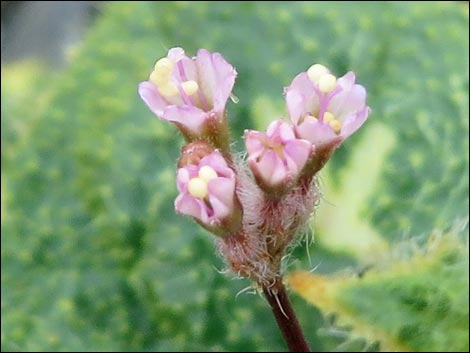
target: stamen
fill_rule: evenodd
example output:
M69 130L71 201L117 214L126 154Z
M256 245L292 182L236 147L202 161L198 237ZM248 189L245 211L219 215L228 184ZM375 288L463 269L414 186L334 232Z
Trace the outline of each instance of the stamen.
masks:
M169 81L166 82L166 83L160 86L158 86L158 89L161 94L167 97L173 97L178 95L179 93L177 86L173 83Z
M341 123L339 120L334 119L329 122L329 124L336 134L339 134L341 131L342 124Z
M334 115L333 114L329 112L325 112L323 116L323 121L326 123L328 123L336 119Z
M188 96L192 96L193 95L198 91L199 87L196 81L190 80L191 81L186 81L181 84L184 91Z
M148 80L157 86L163 86L167 84L169 80L169 77L160 74L159 74L156 70L152 71Z
M166 77L168 77L172 71L174 67L174 63L169 59L165 57L160 59L156 62L156 63L154 67L155 72L159 75Z
M181 81L187 81L187 77L185 72L183 63L180 59L177 64L178 70L180 77Z
M313 64L307 71L308 78L312 81L312 82L317 83L322 76L329 73L329 70L324 66L320 64Z
M197 178L192 178L188 183L188 192L193 196L200 199L204 199L208 195L208 191L207 184L202 178L196 177Z
M179 93L177 86L171 81L171 73L174 67L174 63L168 58L165 57L160 59L155 63L154 70L150 73L149 81L157 86L160 93L164 96L168 97L172 97L178 95Z
M318 85L320 91L324 93L328 93L332 91L336 86L336 78L334 75L327 73L329 74L325 74L319 78Z
M208 166L205 166L201 167L198 174L199 178L206 182L207 183L211 180L218 177L217 173L216 172L212 167Z

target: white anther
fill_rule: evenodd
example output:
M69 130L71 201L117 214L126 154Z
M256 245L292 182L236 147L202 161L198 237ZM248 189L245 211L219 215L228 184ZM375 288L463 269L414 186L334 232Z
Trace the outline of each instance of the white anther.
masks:
M328 93L332 91L336 86L336 78L334 75L330 74L325 74L319 78L318 85L320 91L324 93Z
M186 81L181 84L182 88L187 95L190 96L194 94L198 91L199 87L196 81L190 80L191 81Z
M202 167L201 167L198 173L198 176L207 183L211 180L218 177L217 173L216 172L212 167L208 166L204 166Z
M320 78L324 75L329 73L329 70L324 66L320 64L313 64L307 71L308 78L312 81L312 82L317 83Z
M193 196L200 199L204 199L208 194L208 190L206 180L205 182L202 178L196 177L197 178L192 178L188 183L188 192Z

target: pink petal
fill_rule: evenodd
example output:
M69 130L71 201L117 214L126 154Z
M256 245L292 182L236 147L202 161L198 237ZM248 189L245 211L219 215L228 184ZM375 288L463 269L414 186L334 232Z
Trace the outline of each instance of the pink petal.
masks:
M284 181L287 175L284 164L277 154L270 150L268 150L261 159L257 162L254 160L249 158L248 161L250 165L255 171L263 181L272 186L278 185Z
M167 102L159 93L156 86L152 83L148 81L145 81L140 83L138 88L138 92L140 96L152 112L158 116L158 117L162 118L164 109L168 104Z
M178 106L172 105L166 107L163 114L162 118L169 121L177 122L183 125L190 130L194 134L200 134L204 123L208 117L208 113L205 112L193 106Z
M289 117L294 124L298 124L301 117L304 113L305 102L304 101L304 96L299 92L295 90L288 90L286 93L286 101Z
M259 157L263 152L265 148L263 141L266 140L266 134L263 133L258 131L252 130L246 130L244 135L245 141L246 149L249 155L255 158Z
M355 76L354 72L350 71L341 77L337 80L337 84L344 90L350 90L353 86L355 82Z
M208 184L209 198L210 203L214 212L214 217L220 219L225 217L232 213L233 209L234 200L235 184L235 180L227 178L216 178L211 180L210 180Z
M286 88L286 92L290 90L295 90L299 92L309 92L313 90L314 90L314 84L308 77L308 76L306 72L302 72L296 76L292 81L290 86Z
M302 170L311 154L312 145L309 141L305 140L296 139L286 143L284 150L285 155L295 163L295 169L293 166L289 166L292 176L296 177L298 173Z
M225 218L230 215L233 209L233 207L231 207L221 201L215 197L213 197L209 196L209 202L210 202L213 213L212 217L211 218L211 225L217 224L221 220Z
M213 105L214 111L220 115L222 114L225 108L226 102L230 96L232 91L236 76L236 70L218 53L211 53L204 49L200 49L197 54L196 63L199 75L199 81L202 90L209 101L208 103Z
M233 204L233 197L235 190L235 179L233 178L218 177L218 178L213 179L208 182L208 187L209 195L217 198L226 204L229 205Z
M306 72L302 72L294 78L291 84L286 90L286 103L290 119L294 124L298 124L300 118L307 113L316 116L320 109L320 105L319 94L314 84L308 77Z
M366 91L364 87L360 85L353 85L350 89L342 91L333 97L330 102L328 109L338 120L344 122L345 118L365 108L366 102Z
M270 184L274 186L282 183L287 179L288 175L286 168L283 162L279 156L275 155L275 160L273 174L272 172Z
M348 137L361 127L362 125L367 119L370 112L370 108L368 107L364 107L363 109L356 114L351 116L347 118L342 127L341 131L341 135L344 139Z
M217 173L220 176L228 178L233 178L234 174L233 170L229 168L225 159L220 152L216 150L207 156L202 158L199 164L199 168L203 166L209 166L213 168Z
M191 178L190 174L187 168L179 168L177 172L177 188L180 193L185 192L186 192L187 188L187 184Z
M187 194L179 194L175 201L175 210L180 213L191 216L199 220L204 223L208 223L209 219L207 206L205 205L203 201L197 199Z
M338 136L328 124L323 123L319 121L309 121L304 122L300 125L296 127L297 134L301 138L309 141L315 145L320 145L328 143L338 138Z
M269 124L267 135L270 136L278 136L280 140L279 142L285 142L296 138L292 126L285 121L281 119L273 121L270 125Z

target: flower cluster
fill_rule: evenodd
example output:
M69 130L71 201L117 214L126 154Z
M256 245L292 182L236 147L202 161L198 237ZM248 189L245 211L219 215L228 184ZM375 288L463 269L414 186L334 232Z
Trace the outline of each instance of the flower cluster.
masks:
M157 117L174 123L186 139L178 165L177 178L178 195L175 202L175 211L192 217L201 225L219 237L219 249L233 270L241 275L251 278L261 285L267 285L279 276L281 260L285 250L305 224L318 200L316 176L338 146L364 123L369 114L364 87L355 83L355 76L352 71L337 79L324 65L314 64L305 72L300 73L284 91L289 119L274 119L265 132L246 130L244 136L247 155L246 161L234 158L230 151L226 107L227 100L231 95L237 72L220 54L200 49L195 57L187 57L182 48L171 48L166 56L157 61L147 80L139 84L139 95Z

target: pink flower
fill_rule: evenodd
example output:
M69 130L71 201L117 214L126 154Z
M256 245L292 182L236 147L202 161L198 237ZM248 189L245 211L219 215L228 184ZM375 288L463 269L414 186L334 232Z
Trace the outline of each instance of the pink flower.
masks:
M227 164L224 158L220 152L216 150L199 160L198 165L190 164L178 169L177 176L177 186L179 194L175 201L175 208L178 213L188 215L193 217L204 225L211 227L218 227L233 216L236 201L235 190L236 181L234 171Z
M276 120L269 125L266 133L250 130L245 131L245 142L248 155L248 163L255 176L258 183L263 189L270 189L287 186L297 177L304 167L312 152L312 146L310 142L296 137L292 126L283 120Z
M205 126L210 119L215 119L215 123L225 120L224 114L226 102L231 94L236 75L234 68L218 53L212 53L204 49L199 50L196 57L190 58L186 56L182 48L171 48L167 56L157 61L154 70L150 73L149 80L140 83L138 91L141 97L150 109L160 118L174 122L179 126L183 126L186 132L194 136L202 134Z
M296 76L291 84L286 90L286 100L288 112L291 120L294 124L297 135L301 138L308 140L319 148L326 146L336 146L356 131L367 119L370 109L366 104L366 91L364 87L355 83L355 76L354 72L349 72L339 79L332 75L327 68L318 64L311 66L307 72L303 72Z

